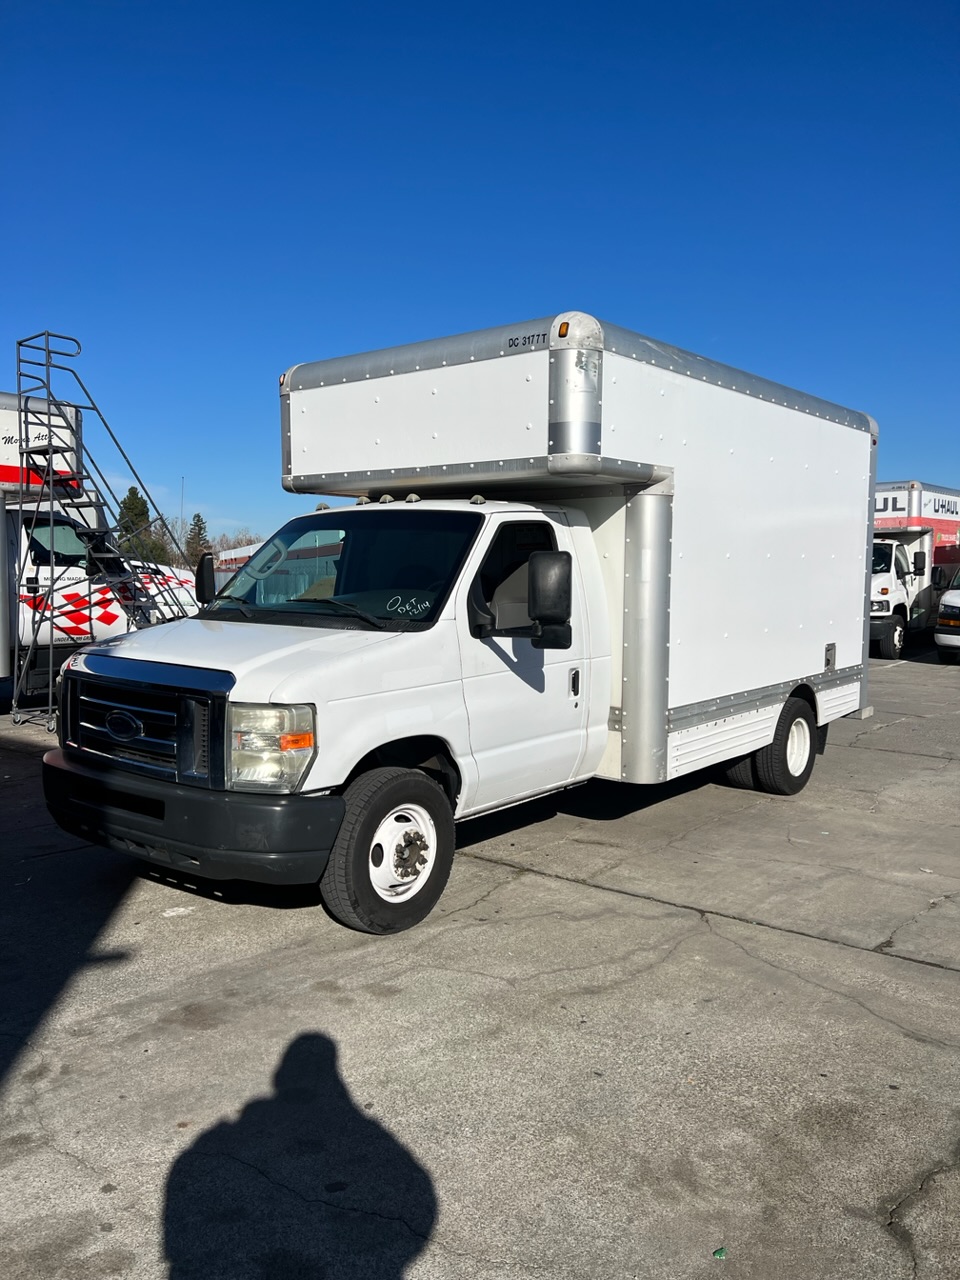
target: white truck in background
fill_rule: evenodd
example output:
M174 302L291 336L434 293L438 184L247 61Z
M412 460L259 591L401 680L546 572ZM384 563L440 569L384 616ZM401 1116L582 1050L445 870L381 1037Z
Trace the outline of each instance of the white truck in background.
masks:
M61 684L60 746L44 757L44 788L50 812L70 832L188 876L319 885L330 912L348 926L374 933L397 932L425 918L442 892L454 859L455 822L597 778L652 785L720 764L735 785L790 796L806 785L831 720L865 715L872 500L877 431L871 418L572 311L536 321L290 368L281 381L283 485L296 493L354 496L358 503L294 518L266 542L216 595L211 557L199 569L200 616L89 647L67 661ZM820 474L816 503L796 478L806 470Z
M136 626L196 611L194 572L136 560L134 574L117 553L102 526L103 512L95 506L74 502L70 484L58 499L41 496L41 477L22 466L18 398L14 393L0 392L0 712L8 711L19 674L20 692L28 696L47 687L51 663L56 669L83 644L122 635ZM58 458L65 468L76 469L82 418L79 410L65 405L49 427L62 451ZM14 669L16 651L23 653L29 667L18 674ZM144 588L156 588L148 604ZM45 413L35 412L34 428Z
M877 643L882 658L900 658L908 635L935 627L941 593L960 565L960 491L936 487L917 481L878 482L874 499L873 569L870 596L870 638Z
M938 657L941 663L951 665L960 662L960 564L939 601L934 636Z

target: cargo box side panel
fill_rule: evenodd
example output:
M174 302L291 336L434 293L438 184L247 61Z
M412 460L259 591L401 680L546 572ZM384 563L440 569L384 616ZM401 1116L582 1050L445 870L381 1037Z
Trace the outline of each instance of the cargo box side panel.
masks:
M38 451L37 457L42 463L45 451L52 448L53 468L60 474L76 471L81 414L74 406L63 406L63 412L49 409L49 401L39 397L27 397L26 402L29 445ZM0 391L0 490L17 496L22 486L27 492L37 492L41 487L41 477L36 471L23 467L20 454L21 428L18 396L14 393Z
M869 432L609 353L606 358L603 394L604 454L644 459L674 469L670 636L669 703L671 710L824 672L828 645L835 645L834 669L859 669L862 663L866 522L870 499L871 436Z
M449 468L452 474L467 474L474 463L495 465L510 459L544 457L548 451L549 353L545 351L523 356L429 369L325 387L291 388L289 402L290 487L340 488L345 480L398 470Z

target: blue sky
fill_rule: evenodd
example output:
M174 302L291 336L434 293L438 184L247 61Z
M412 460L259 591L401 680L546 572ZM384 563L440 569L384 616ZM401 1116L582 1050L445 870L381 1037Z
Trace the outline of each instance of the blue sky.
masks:
M15 340L45 328L77 336L85 347L79 370L165 512L202 510L213 533L248 524L264 533L312 503L281 491L277 376L290 364L577 309L870 413L881 423L880 478L919 478L959 488L960 9L950 0L771 3L437 5L208 3L196 0L31 0L0 15L5 191L0 206L4 304L0 311L0 389L15 389Z

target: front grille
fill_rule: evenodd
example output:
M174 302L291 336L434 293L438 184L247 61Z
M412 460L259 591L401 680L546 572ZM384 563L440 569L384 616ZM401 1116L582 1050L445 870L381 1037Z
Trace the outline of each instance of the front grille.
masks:
M216 695L166 687L106 679L68 672L64 677L61 702L63 746L136 773L204 788L223 786L223 750L217 751L212 746L222 735L226 701Z

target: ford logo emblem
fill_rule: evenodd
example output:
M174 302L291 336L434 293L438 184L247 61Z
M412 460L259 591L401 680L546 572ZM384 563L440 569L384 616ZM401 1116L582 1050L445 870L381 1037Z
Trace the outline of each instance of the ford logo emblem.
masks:
M105 719L105 727L107 731L113 738L124 742L128 742L142 735L144 730L143 724L128 712L120 710L112 710Z

